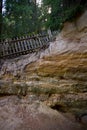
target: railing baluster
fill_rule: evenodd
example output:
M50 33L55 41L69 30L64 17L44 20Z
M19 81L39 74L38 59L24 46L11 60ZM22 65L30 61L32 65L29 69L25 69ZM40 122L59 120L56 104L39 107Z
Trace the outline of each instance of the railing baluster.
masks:
M28 50L29 51L30 50L30 46L28 36L26 36L26 40L27 38L26 43Z
M18 43L14 42L15 53L19 52L18 51L17 44Z
M19 41L17 43L19 52L21 52L21 45ZM19 40L18 36L17 39L18 40Z
M32 43L32 39L30 39L29 42L30 42L30 46L33 51L34 48Z
M11 43L12 50L13 54L15 54L15 50L14 43Z
M24 47L23 41L20 41L22 51L21 49L21 53L22 52L25 50ZM20 37L20 39L21 39L21 38Z
M28 49L27 44L27 40L24 40L24 44L26 52ZM22 38L25 39L25 37Z
M38 40L39 48L43 46L42 39L41 41L40 35L37 35Z
M40 47L40 43L38 41L38 37L36 35L35 40L36 48L38 49Z
M36 43L36 41L37 40L33 39L35 49L39 48L38 47Z

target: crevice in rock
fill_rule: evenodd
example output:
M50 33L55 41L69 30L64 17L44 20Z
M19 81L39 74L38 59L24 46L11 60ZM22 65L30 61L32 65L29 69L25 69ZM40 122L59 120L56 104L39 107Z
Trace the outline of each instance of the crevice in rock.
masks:
M65 113L66 112L66 108L63 106L59 104L56 104L50 107L54 110L55 110Z
M18 96L16 94L12 94L6 93L0 93L0 97L11 96L16 96L14 95Z

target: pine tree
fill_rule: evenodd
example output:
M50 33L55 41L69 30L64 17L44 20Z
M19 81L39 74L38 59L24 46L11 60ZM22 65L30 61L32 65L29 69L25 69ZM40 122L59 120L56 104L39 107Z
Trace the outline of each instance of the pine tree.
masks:
M52 0L54 1L50 0L43 0L43 5L44 9L48 10L46 12L45 14L44 12L43 18L48 19L45 21L44 19L46 27L51 29L52 30L59 29L57 28L62 28L64 22L67 20L70 21L68 20L72 20L76 17L81 14L81 13L84 9L86 7L87 9L87 0ZM51 8L51 12L49 15L48 11L50 7Z
M5 9L6 9L3 19L3 25L4 23L3 30L3 36L2 36L3 38L10 37L23 36L23 35L38 31L38 22L39 24L38 20L40 13L39 13L40 11L37 5L36 4L36 0L6 0L5 5Z

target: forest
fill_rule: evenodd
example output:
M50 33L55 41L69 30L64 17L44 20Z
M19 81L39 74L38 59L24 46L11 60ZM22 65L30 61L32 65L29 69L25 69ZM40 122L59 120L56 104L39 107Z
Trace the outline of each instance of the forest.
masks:
M78 16L84 11L87 6L87 1L85 0L48 0L42 0L39 4L37 0L0 0L0 40L2 39L11 38L19 36L23 36L27 34L38 33L48 29L55 30L61 30L65 21L70 21L74 19Z

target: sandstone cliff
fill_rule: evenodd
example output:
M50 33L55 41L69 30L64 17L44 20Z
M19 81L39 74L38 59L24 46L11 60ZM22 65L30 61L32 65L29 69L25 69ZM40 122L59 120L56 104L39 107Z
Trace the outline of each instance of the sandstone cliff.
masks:
M56 109L63 112L70 112L74 114L74 115L87 113L87 11L85 11L84 14L75 21L71 23L65 23L64 27L61 33L57 36L55 41L50 43L50 45L48 49L35 53L26 55L21 57L9 60L4 61L0 73L0 94L3 95L17 95L20 97L28 95L34 96L36 97L30 101L32 102L37 99L39 101L40 101L54 109ZM82 121L85 125L87 123L87 119L83 119Z

